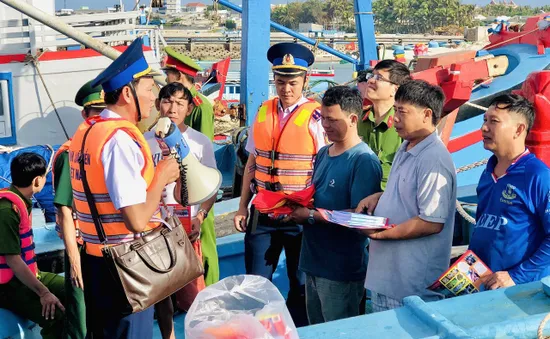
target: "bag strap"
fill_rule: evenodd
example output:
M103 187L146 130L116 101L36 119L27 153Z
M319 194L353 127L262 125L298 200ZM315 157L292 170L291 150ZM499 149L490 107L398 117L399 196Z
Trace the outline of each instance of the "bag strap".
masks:
M88 183L86 172L84 164L84 156L85 144L89 133L96 123L94 123L88 129L85 133L83 138L81 150L78 160L80 167L80 173L84 191L91 214L93 219L97 234L101 244L105 245L108 240L103 227L96 204L95 199L92 193Z

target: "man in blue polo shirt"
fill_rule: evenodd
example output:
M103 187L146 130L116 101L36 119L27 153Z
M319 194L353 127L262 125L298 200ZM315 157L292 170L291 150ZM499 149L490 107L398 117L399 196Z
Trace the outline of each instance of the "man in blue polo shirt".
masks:
M527 100L519 96L506 94L494 99L485 115L482 129L484 148L494 153L490 159L477 187L478 205L476 216L477 222L469 247L475 253L496 273L482 279L486 289L495 289L539 280L550 274L550 169L525 148L525 139L534 123L535 113L533 107Z

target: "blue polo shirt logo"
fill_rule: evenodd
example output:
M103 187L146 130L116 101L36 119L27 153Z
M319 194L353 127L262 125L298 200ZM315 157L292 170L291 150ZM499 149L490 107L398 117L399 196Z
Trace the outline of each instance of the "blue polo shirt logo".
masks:
M500 202L510 205L514 204L513 203L512 199L513 201L517 196L517 194L515 192L516 187L511 184L507 184L506 189L502 191L502 197L500 200Z
M490 229L496 231L500 231L500 227L508 224L508 220L507 218L489 214L484 213L479 219L476 224L476 228L481 228Z

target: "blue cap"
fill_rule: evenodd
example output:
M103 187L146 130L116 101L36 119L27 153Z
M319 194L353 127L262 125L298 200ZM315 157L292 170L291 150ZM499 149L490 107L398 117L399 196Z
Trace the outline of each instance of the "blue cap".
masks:
M267 53L267 58L273 65L272 69L274 73L282 75L296 75L308 70L308 67L313 64L315 60L314 55L308 48L297 43L279 43L270 47Z
M153 73L151 68L145 59L143 52L143 44L141 37L134 40L130 46L100 74L95 78L91 84L92 88L101 85L106 93L114 91L128 84L135 79L145 76L150 76L157 75L157 73Z

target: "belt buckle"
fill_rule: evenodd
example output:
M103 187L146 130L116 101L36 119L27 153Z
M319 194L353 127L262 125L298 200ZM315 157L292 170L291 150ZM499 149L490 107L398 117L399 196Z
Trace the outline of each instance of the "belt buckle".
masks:
M266 190L273 191L273 192L282 191L283 189L283 187L281 183L280 182L270 183L272 182L267 182L266 185Z

